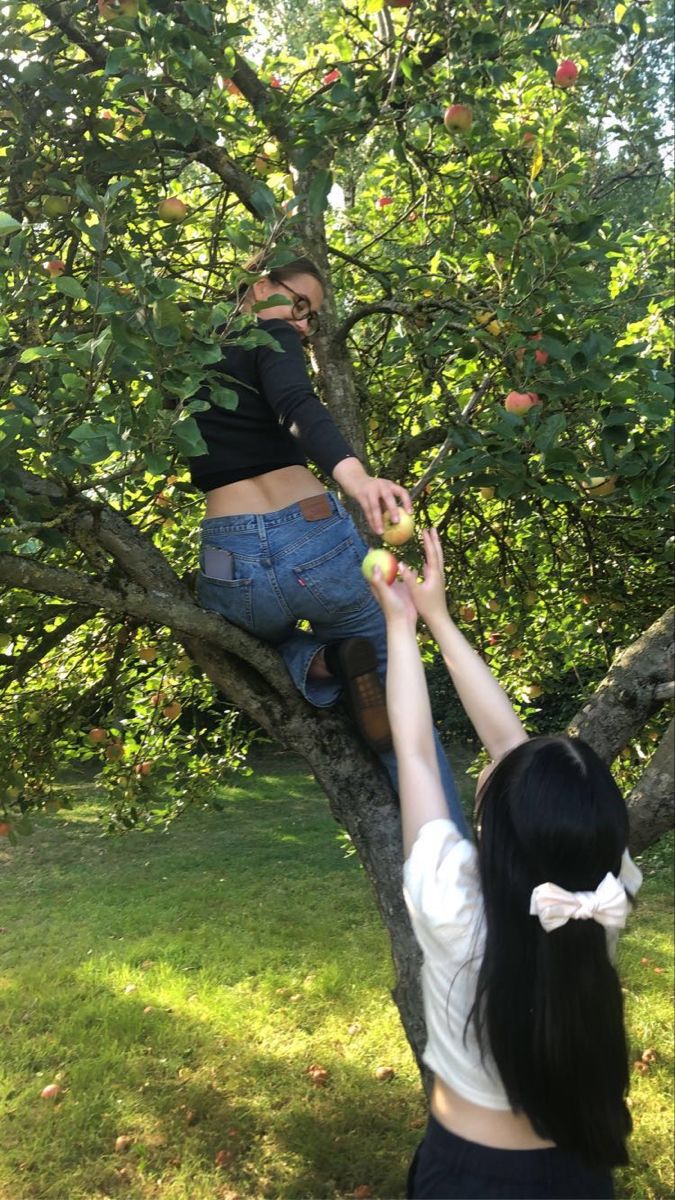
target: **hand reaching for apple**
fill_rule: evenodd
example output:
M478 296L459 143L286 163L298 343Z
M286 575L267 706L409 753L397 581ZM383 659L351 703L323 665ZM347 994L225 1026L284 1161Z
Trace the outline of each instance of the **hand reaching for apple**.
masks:
M415 572L405 564L399 564L399 576L406 588L412 604L419 615L431 630L440 621L448 618L442 550L439 535L435 529L429 529L422 532L425 555L425 561L423 571L423 580L419 581Z
M392 583L387 582L379 567L375 565L371 578L371 588L382 609L387 621L394 620L403 621L414 629L417 623L417 611L410 595L409 590L401 580L396 580Z

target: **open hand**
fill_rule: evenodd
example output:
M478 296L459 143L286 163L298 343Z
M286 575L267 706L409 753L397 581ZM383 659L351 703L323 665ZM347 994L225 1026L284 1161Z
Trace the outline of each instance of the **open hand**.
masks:
M399 576L405 586L411 603L419 615L431 629L435 623L447 616L447 607L442 548L436 529L423 530L425 561L423 572L423 580L419 581L414 571L405 564L399 564Z

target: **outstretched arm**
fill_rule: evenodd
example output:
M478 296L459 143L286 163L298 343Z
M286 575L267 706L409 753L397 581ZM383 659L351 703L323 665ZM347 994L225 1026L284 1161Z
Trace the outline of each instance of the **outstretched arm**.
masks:
M472 648L449 616L446 602L442 551L436 530L425 530L423 534L425 550L424 580L420 585L411 569L401 564L400 573L416 610L423 619L437 642L462 704L480 739L493 760L497 760L519 743L527 739L527 735L508 698L486 664Z
M405 588L400 584L386 585L379 570L374 573L373 589L385 615L388 657L386 683L387 707L398 766L404 853L407 858L422 826L431 820L448 817L447 803L441 782L433 734L432 718L425 676L416 637L416 613Z

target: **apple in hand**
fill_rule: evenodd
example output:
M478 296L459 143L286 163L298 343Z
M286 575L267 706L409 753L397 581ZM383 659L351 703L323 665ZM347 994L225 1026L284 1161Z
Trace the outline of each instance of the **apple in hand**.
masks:
M397 575L397 560L390 551L383 549L371 549L362 562L361 569L366 580L372 581L374 569L378 567L385 582L389 585L393 583Z
M176 197L167 197L159 203L157 212L160 218L164 221L170 223L179 223L184 220L188 213L188 207L182 200Z
M554 80L557 85L564 88L572 86L576 81L579 73L578 68L574 61L569 59L564 59L558 66L554 75Z
M393 522L388 512L385 513L383 521L384 527L382 535L383 541L393 546L398 546L403 544L410 539L414 532L414 519L406 510L401 508L399 511L399 519L397 523Z
M468 105L460 104L449 105L444 114L444 124L449 131L456 131L465 132L469 130L472 124L472 109Z

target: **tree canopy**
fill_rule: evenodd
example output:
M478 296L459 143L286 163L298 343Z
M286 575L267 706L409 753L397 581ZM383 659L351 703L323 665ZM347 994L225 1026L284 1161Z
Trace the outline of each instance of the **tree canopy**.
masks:
M282 263L302 252L312 255L328 279L326 312L312 351L322 396L373 470L416 487L418 519L442 530L452 602L527 715L566 719L606 673L614 656L657 620L669 601L671 452L668 109L670 24L667 5L570 0L458 5L421 0L223 5L195 0L46 0L0 5L2 315L0 319L0 663L3 733L0 751L0 817L12 836L28 831L30 809L55 802L52 785L66 760L99 759L115 825L165 817L206 794L221 771L242 765L253 720L298 749L298 723L310 720L273 652L194 606L188 581L195 565L200 499L189 485L185 458L203 448L194 417L202 384L212 382L212 401L228 406L234 395L211 375L225 342L246 334L235 295L261 262ZM625 750L626 779L633 782L664 722L651 696ZM226 698L216 699L206 668Z

